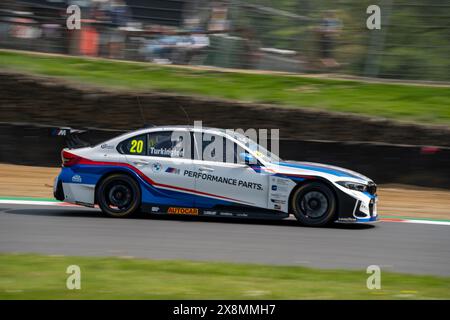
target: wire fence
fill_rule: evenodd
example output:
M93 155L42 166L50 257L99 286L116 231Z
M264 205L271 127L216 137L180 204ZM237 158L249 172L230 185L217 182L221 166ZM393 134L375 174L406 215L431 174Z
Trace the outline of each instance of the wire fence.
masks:
M1 0L0 5L0 48L8 48L77 55L96 56L117 59L148 61L163 64L186 64L248 69L270 70L303 73L339 73L371 77L418 80L450 81L450 1L432 0L423 1L415 0L228 0L219 1L199 0ZM71 5L77 5L81 11L81 30L69 30L66 23L69 15L65 10ZM370 15L366 11L369 5L378 5L380 9L380 29L369 30L365 24Z

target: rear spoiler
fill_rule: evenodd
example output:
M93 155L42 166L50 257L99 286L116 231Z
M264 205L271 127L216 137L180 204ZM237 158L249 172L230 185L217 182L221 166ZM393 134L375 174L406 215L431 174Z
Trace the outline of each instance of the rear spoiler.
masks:
M75 129L68 127L57 127L53 128L50 128L50 136L57 137L64 137L65 139L66 144L69 149L72 149L86 147L90 146L91 145L87 142L80 139L79 135L83 133L87 132L87 130Z

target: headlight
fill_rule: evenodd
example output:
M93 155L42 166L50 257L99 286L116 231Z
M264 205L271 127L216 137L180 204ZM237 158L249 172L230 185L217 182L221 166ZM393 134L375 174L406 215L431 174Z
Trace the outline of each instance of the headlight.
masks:
M363 192L365 192L367 189L367 185L359 183L352 182L346 181L339 181L338 184L352 190Z

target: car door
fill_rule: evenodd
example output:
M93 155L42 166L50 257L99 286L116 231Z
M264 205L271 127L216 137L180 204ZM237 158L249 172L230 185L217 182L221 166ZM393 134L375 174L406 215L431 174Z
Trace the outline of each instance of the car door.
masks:
M198 193L205 195L197 201L196 205L202 207L211 207L214 205L244 205L265 208L268 206L268 193L269 175L256 172L251 166L239 162L237 153L239 149L235 142L219 135L206 133L195 133L196 156L193 161L194 167L195 186ZM220 145L222 145L222 150L220 150Z
M161 131L151 132L133 137L126 140L119 146L119 151L125 153L128 164L137 169L145 175L145 184L146 188L143 188L143 202L164 205L169 205L187 207L194 207L195 180L189 177L184 175L184 171L193 170L192 153L188 148L183 148L184 144L180 143L180 136L190 141L190 135L189 131L179 130L175 131L171 130L163 130Z

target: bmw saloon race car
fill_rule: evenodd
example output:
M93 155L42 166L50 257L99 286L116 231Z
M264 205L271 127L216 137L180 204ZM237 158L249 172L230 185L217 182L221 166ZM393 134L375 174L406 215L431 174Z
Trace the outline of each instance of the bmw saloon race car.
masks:
M62 169L54 184L54 197L59 200L89 207L97 206L107 215L114 217L127 217L138 211L151 214L218 216L225 217L282 219L294 215L301 224L309 226L321 226L334 222L372 222L377 220L377 199L375 183L365 176L343 168L315 163L284 161L243 134L222 129L185 126L167 126L146 128L124 134L94 146L62 149Z

